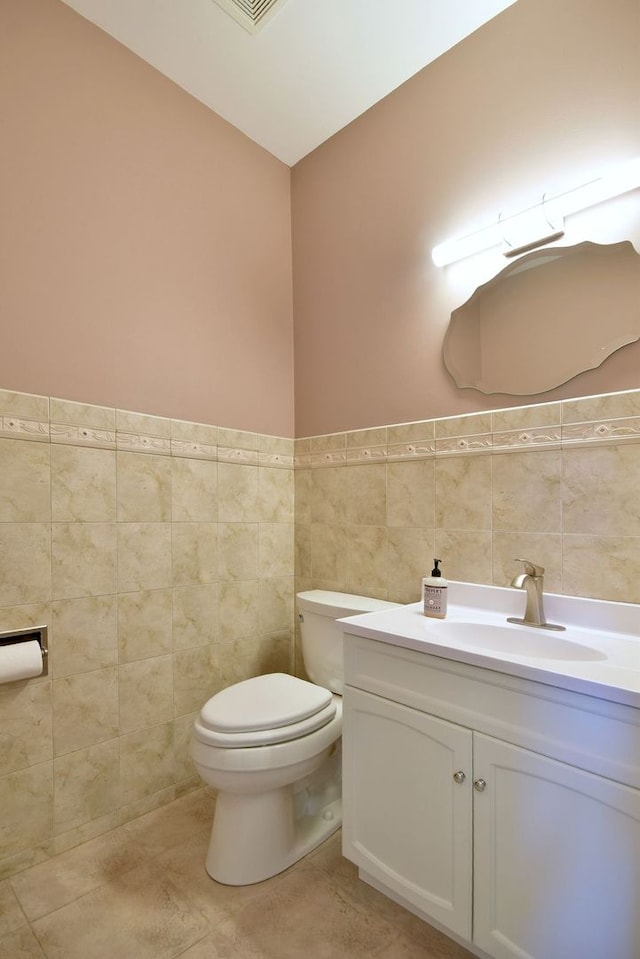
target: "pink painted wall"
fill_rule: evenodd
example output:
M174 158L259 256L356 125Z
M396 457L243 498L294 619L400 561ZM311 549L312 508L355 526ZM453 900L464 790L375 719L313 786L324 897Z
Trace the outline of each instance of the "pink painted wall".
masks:
M277 435L293 436L290 170L284 165L104 33L56 0L2 0L0 7L0 163L0 387Z
M640 387L640 343L612 355L597 371L582 374L556 390L526 398L458 389L442 364L442 342L450 314L486 276L472 277L472 267L463 263L442 271L431 264L430 251L437 242L485 225L504 208L517 210L537 201L544 190L554 193L584 182L605 164L640 155L640 3L633 0L521 0L436 61L296 165L292 173L296 410L296 435L303 436ZM606 242L631 238L640 250L640 191L635 191L610 214L607 237L586 236ZM611 223L618 216L618 236Z

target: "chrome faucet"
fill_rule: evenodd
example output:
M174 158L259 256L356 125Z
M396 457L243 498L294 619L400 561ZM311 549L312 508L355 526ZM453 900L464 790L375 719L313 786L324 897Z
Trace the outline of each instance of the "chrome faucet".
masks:
M565 630L564 626L548 623L545 618L543 604L543 585L545 568L524 559L518 559L514 561L524 563L524 571L514 577L511 583L512 587L525 590L527 595L526 607L524 618L508 617L507 621L516 624L554 630Z

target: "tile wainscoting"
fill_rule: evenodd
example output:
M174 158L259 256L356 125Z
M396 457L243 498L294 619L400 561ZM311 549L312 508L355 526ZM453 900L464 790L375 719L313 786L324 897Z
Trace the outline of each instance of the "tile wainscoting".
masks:
M293 441L31 395L0 391L0 631L47 623L50 628L51 667L47 677L0 686L0 875L7 875L111 829L199 785L186 751L193 718L206 699L225 685L270 670L292 671L293 661L294 514Z
M547 567L547 590L640 603L640 391L293 440L0 390L0 630L50 624L50 676L0 686L0 875L10 875L127 822L199 785L186 753L191 724L205 698L229 683L272 670L304 672L293 650L295 589L322 587L409 602L418 600L420 580L437 554L449 578L505 585L515 570L514 556L524 555Z
M546 591L640 603L640 391L627 392L295 440L296 515L296 572L298 588L320 587L371 595L401 602L418 601L421 577L430 569L432 556L441 557L447 578L507 586L518 567L513 557L525 556L546 567Z

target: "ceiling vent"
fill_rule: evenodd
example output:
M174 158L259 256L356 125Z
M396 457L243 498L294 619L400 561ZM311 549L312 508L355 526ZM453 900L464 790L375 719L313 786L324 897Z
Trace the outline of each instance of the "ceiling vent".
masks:
M257 33L271 17L271 15L284 6L287 0L213 0L217 5L232 17L249 32L253 34Z

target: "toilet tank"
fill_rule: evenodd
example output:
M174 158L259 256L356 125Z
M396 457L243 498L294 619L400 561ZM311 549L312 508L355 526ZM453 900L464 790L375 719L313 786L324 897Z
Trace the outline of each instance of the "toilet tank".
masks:
M297 594L297 607L300 624L302 651L305 669L310 679L316 684L327 688L336 693L342 694L344 670L343 663L343 626L336 621L342 617L381 610L398 604L359 595L323 590L309 590Z

